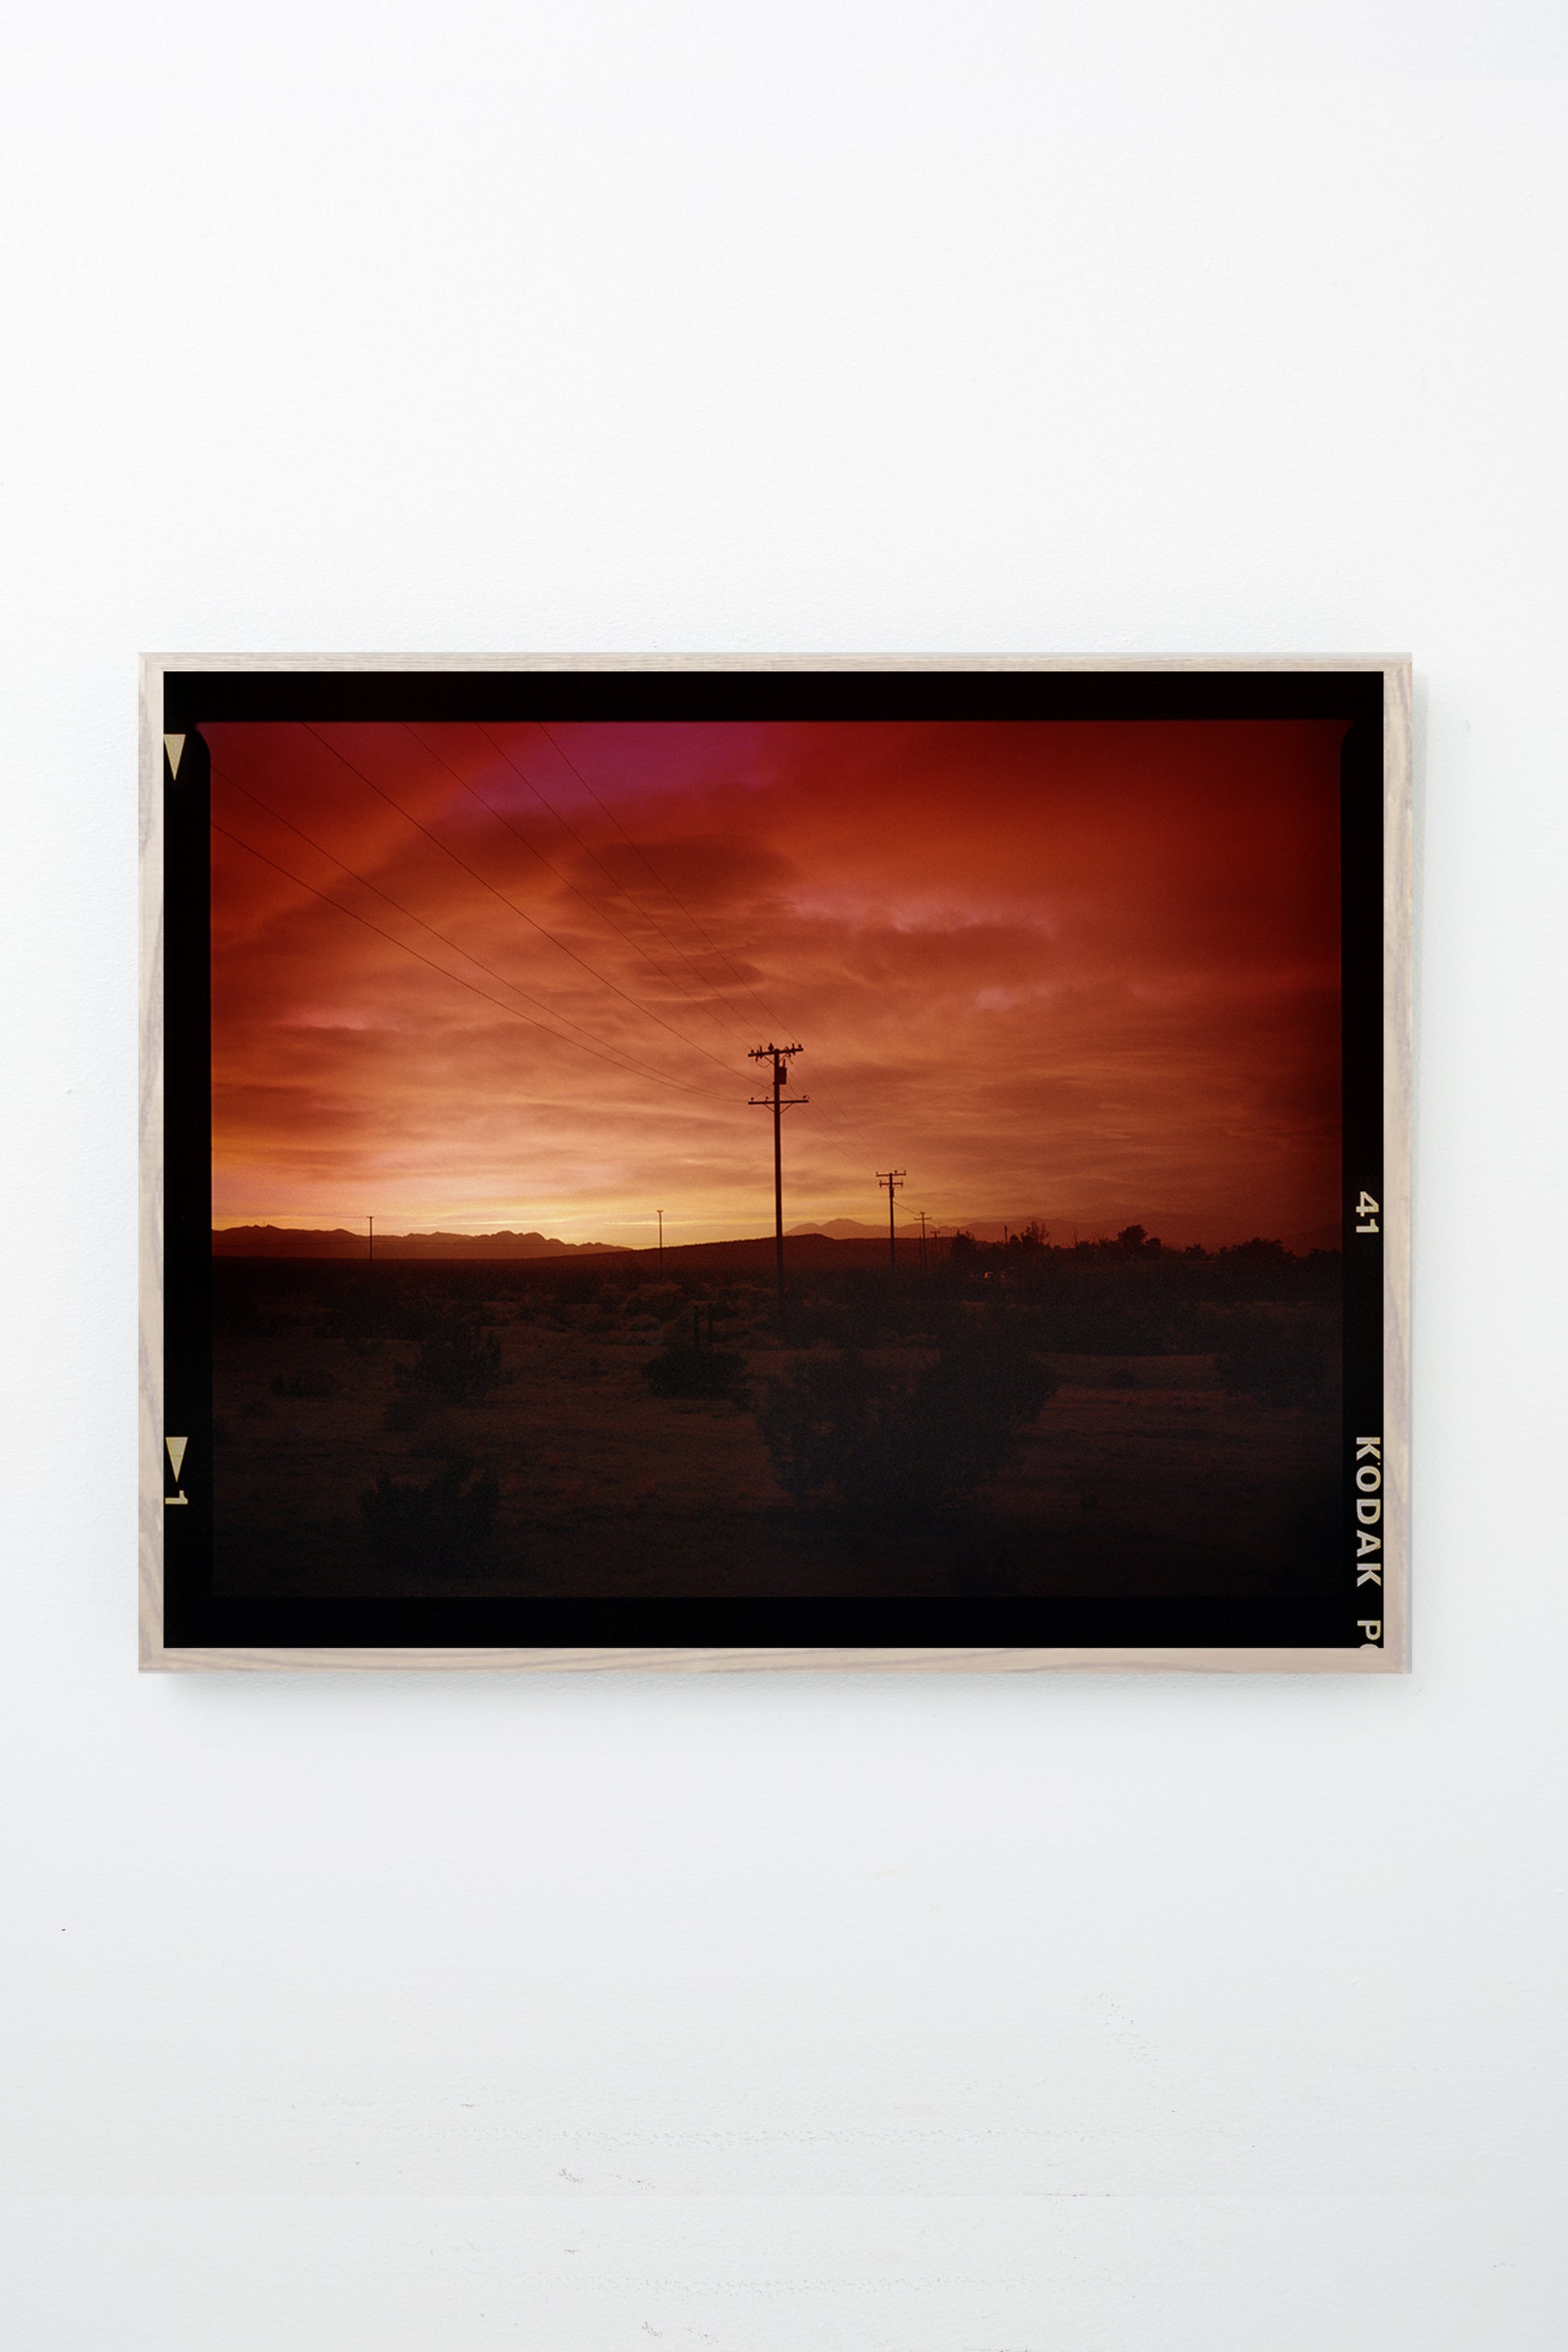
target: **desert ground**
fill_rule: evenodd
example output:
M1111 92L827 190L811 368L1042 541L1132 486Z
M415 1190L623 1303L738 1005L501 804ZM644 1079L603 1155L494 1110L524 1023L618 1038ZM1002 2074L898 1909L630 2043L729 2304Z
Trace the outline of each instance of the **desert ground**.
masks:
M645 1261L469 1266L219 1265L215 1342L216 1582L228 1594L682 1596L933 1595L1292 1596L1322 1589L1337 1491L1336 1261L1125 1263L1044 1251L1037 1263L981 1251L967 1268L881 1274L861 1265L802 1273L781 1335L772 1286L755 1267L688 1266L663 1279ZM768 1402L847 1365L865 1391L899 1399L941 1360L956 1329L975 1362L993 1341L1027 1350L1031 1381L990 1465L936 1507L900 1509L896 1492L788 1491Z

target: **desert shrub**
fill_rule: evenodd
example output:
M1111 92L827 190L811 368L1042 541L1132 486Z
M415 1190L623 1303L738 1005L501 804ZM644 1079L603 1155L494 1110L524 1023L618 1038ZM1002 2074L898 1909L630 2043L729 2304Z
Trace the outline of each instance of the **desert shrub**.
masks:
M410 1394L431 1397L450 1404L479 1400L501 1382L501 1349L499 1338L455 1314L429 1326L418 1344L413 1362L395 1366L395 1378L399 1389Z
M500 1496L498 1476L490 1470L466 1486L468 1462L454 1458L425 1486L396 1482L384 1473L359 1498L369 1549L380 1565L441 1573L462 1570L482 1562L491 1545Z
M920 1369L878 1365L855 1349L813 1356L772 1383L759 1420L775 1474L795 1504L837 1506L861 1517L906 1517L952 1512L973 1506L979 1486L1013 1458L1026 1429L1056 1387L1055 1375L1013 1333L997 1330L950 1344Z
M931 1302L918 1284L891 1285L884 1273L860 1267L839 1276L836 1282L788 1299L786 1325L790 1345L805 1347L822 1344L838 1348L870 1349L907 1340L930 1320Z
M273 1396L286 1399L322 1401L336 1395L336 1385L331 1376L323 1372L300 1372L276 1375L271 1384Z
M566 1306L562 1311L568 1327L587 1334L597 1334L614 1328L617 1319L613 1307L601 1300L595 1300L588 1303Z
M746 1392L747 1369L745 1357L737 1352L694 1345L689 1340L673 1340L643 1365L643 1374L657 1395L672 1398L716 1398L742 1402Z

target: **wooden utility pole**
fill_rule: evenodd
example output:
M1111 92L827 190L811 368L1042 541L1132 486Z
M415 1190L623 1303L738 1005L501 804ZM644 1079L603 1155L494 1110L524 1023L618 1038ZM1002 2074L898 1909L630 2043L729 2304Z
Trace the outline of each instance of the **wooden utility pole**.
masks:
M895 1200L896 1191L903 1188L902 1181L907 1171L900 1169L888 1171L877 1171L879 1187L888 1189L889 1199L889 1255L891 1270L896 1276L897 1268L895 1224Z
M928 1271L927 1228L930 1214L925 1212L916 1213L921 1226L920 1247L920 1263L922 1273Z
M799 1043L781 1047L771 1044L749 1051L748 1058L771 1064L771 1095L749 1099L751 1107L772 1108L773 1123L773 1145L776 1280L781 1327L784 1309L784 1265L782 1177L782 1109L808 1102L809 1097L789 1097L783 1091L789 1082L789 1061L805 1049Z

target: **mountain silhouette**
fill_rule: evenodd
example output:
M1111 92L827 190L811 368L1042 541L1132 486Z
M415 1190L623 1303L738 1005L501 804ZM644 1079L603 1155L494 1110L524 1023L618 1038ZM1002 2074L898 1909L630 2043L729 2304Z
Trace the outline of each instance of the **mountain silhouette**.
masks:
M397 1234L375 1233L374 1258L519 1258L615 1253L612 1245L596 1243L574 1244L531 1232L504 1230L486 1234L461 1234L439 1231ZM285 1229L267 1224L215 1229L212 1239L215 1256L316 1258L365 1258L369 1254L367 1234L345 1229Z

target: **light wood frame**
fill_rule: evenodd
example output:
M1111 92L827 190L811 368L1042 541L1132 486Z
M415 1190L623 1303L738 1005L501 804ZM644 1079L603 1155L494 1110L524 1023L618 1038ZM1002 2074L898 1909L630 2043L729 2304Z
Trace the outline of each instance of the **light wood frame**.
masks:
M139 1664L143 1671L263 1670L621 1671L1259 1672L1386 1674L1409 1670L1409 1384L1412 897L1412 663L1407 656L645 655L197 655L143 656L140 703L140 1348ZM1056 1648L171 1648L163 1643L163 933L161 724L164 677L174 672L257 671L311 673L663 671L1215 673L1377 672L1383 678L1384 821L1384 1345L1383 1641L1359 1649Z

